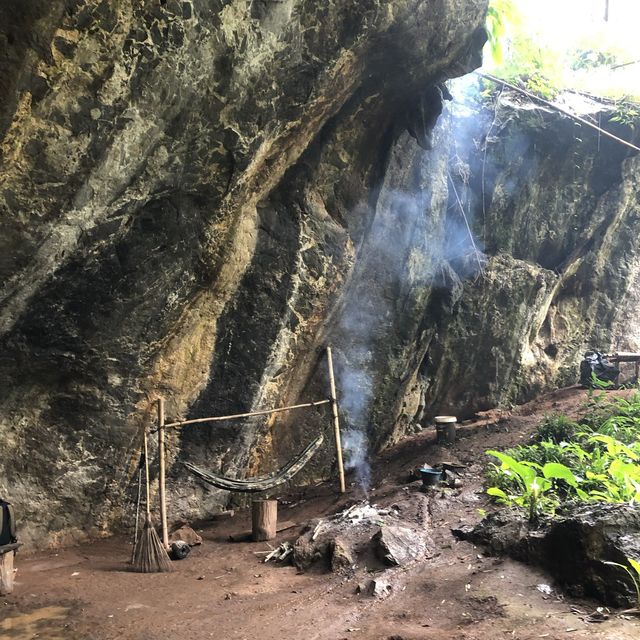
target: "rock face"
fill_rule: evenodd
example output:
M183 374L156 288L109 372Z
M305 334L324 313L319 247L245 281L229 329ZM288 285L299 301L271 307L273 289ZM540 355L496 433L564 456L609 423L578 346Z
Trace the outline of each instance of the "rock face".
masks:
M23 540L50 545L112 530L127 520L142 427L154 419L154 398L163 395L170 419L237 412L327 397L325 345L333 343L345 432L353 454L386 445L441 408L462 412L524 397L570 375L578 352L588 343L632 347L639 334L629 323L635 308L621 303L640 273L637 245L637 161L603 139L577 139L574 124L550 113L501 101L497 109L480 105L473 116L459 99L453 111L442 102L449 94L442 82L478 66L486 0L346 0L333 4L307 1L104 0L0 1L0 154L0 493L17 504ZM170 517L192 521L226 506L230 495L199 483L182 469L182 459L235 477L277 468L330 422L327 412L314 412L188 428L169 434ZM306 478L327 476L334 455L329 444L306 470ZM459 214L458 199L467 212L469 228Z
M446 160L446 147L426 156L406 131L420 107L428 119L419 134L424 139L441 106L436 84L478 65L486 0L310 2L306 0L244 1L31 0L20 3L2 2L0 62L2 69L0 200L1 217L0 493L9 496L19 508L23 537L44 544L109 530L121 511L138 450L140 429L153 418L152 398L165 395L169 417L218 414L285 402L313 393L326 397L320 350L334 331L348 281L361 290L364 280L352 277L372 224L396 225L385 206L407 183L431 191L439 209L447 189L426 185L429 173ZM298 449L318 428L319 417L292 428L257 422L185 430L171 441L174 455L235 474ZM227 494L198 485L174 466L172 515L202 516L227 502ZM392 230L405 244L410 228ZM397 290L398 302L416 304Z
M416 535L415 531L407 527L401 526L382 527L372 538L376 545L376 552L379 558L389 565L394 566L401 566L409 562L423 558L427 550L427 545L423 537Z
M582 597L593 597L608 605L619 606L633 606L637 597L631 580L624 570L610 563L616 563L629 566L628 557L640 562L640 515L635 507L627 505L590 505L569 509L559 518L546 523L540 531L529 531L519 513L503 511L490 515L465 537L477 543L487 545L494 553L508 554L517 559L541 565L565 588L573 594Z
M466 282L443 338L436 342L432 364L426 378L433 403L467 409L529 399L542 389L577 383L577 364L586 348L633 350L640 349L637 286L640 270L639 253L639 154L550 109L536 107L506 92L497 92L490 101L478 100L477 81L472 79L459 88L449 175L459 197L454 204L465 210L479 245L491 257L483 278ZM571 96L572 108L626 140L634 136L629 128L616 122L613 112L599 104Z

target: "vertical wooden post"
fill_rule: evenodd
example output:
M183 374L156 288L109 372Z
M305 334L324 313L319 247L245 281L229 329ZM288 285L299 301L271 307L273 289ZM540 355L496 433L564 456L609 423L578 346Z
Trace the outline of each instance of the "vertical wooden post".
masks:
M166 494L165 479L166 475L165 460L165 423L164 400L161 396L157 401L158 415L158 439L159 461L159 492L161 519L162 540L166 549L169 549L169 544L167 520Z
M262 500L254 500L252 503L252 539L255 541L265 541L275 539L277 530L277 500L267 499Z
M334 373L331 347L327 346L327 353L330 388L330 395L332 411L332 418L334 429L336 448L338 470L340 486L340 493L346 493L345 477L343 461L341 438L336 390Z
M145 494L146 500L145 504L146 512L146 522L151 522L150 493L149 463L148 450L149 428L145 425L143 436L143 445L145 469Z
M13 593L14 581L14 566L13 564L15 551L11 550L0 554L0 595L7 595Z

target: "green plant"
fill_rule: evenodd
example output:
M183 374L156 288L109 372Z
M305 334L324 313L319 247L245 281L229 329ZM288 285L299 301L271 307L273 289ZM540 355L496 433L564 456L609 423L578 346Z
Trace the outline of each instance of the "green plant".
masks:
M570 468L574 468L577 464L576 452L573 447L566 443L557 444L551 441L542 441L526 446L519 446L503 452L517 461L532 464L539 468L550 462L560 463ZM513 476L502 473L499 467L492 465L487 471L488 483L506 491L514 490L515 482Z
M485 52L489 55L495 64L499 65L503 64L505 56L505 50L510 31L511 32L521 24L521 16L514 3L513 0L491 0L488 7L485 25L487 36L487 43Z
M570 441L578 429L578 424L566 416L559 414L553 414L545 417L542 423L538 426L536 439L539 441L550 441L556 444Z
M632 581L636 594L636 605L639 610L640 608L640 562L637 561L631 558L626 558L630 566L611 561L602 561L607 565L621 568L628 574Z
M640 105L629 101L625 99L616 102L614 114L611 116L611 120L630 127L635 128L640 117Z
M585 49L579 47L573 52L570 65L573 70L590 69L606 66L612 66L618 62L615 53L606 51L598 51L591 48Z
M534 521L540 513L553 514L560 501L568 500L640 503L640 394L636 393L628 398L606 398L601 394L589 393L588 414L578 424L563 416L547 416L538 429L537 441L502 452L490 451L486 452L500 461L500 465L492 464L487 471L488 493L501 503L522 508L528 511L530 521Z
M531 524L535 523L541 511L552 509L547 492L551 489L552 483L544 473L541 478L537 472L538 465L528 462L519 462L507 454L496 451L487 451L486 453L498 459L501 463L500 467L495 466L503 474L514 479L515 483L515 490L509 493L498 487L490 487L487 491L488 495L494 496L506 505L513 505L527 509L529 522Z
M568 28L566 37L558 38L554 30L546 24L554 18L540 11L537 3L524 0L491 0L485 23L488 39L484 52L484 67L499 77L517 84L522 84L529 90L545 98L552 98L562 91L570 90L631 102L640 100L640 85L618 65L622 72L611 72L617 63L623 63L636 59L637 46L635 40L620 38L617 30L602 30L595 20L590 28L581 29L579 35Z
M591 384L593 388L596 388L601 390L605 390L613 388L616 386L614 382L610 380L605 380L601 379L597 376L595 372L591 372Z

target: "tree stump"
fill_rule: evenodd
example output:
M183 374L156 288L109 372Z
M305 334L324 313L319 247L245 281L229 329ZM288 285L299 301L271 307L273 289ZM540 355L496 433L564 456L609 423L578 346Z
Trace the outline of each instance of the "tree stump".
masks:
M277 519L277 500L254 500L252 503L252 539L255 541L265 541L274 539L276 537Z
M14 557L15 551L12 550L5 552L0 551L0 595L7 595L13 593L14 579Z

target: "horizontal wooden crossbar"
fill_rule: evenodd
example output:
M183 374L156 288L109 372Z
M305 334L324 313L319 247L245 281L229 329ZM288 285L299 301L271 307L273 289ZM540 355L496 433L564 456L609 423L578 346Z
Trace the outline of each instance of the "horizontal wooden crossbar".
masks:
M603 358L607 359L614 362L630 362L635 363L640 362L640 353L628 352L617 352L609 354L603 354Z
M323 399L323 400L277 408L273 409L222 416L207 417L174 422L164 424L164 428L178 428L192 424L230 420L257 416L262 415L266 415L298 409L314 407L332 403L330 399ZM157 429L153 430L154 434Z

